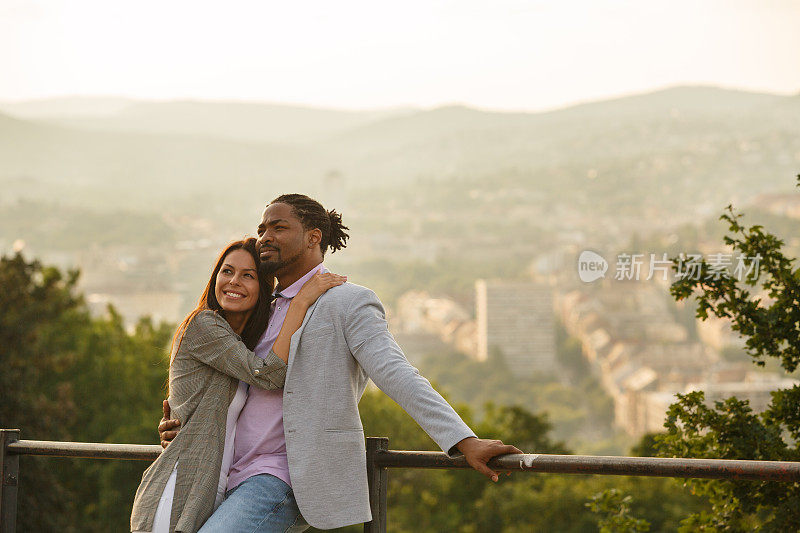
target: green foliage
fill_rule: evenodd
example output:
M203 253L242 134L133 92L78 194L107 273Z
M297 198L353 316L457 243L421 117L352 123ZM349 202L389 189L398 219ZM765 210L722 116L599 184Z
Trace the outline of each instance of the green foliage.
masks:
M400 531L449 531L464 530L465 525L472 525L475 531L497 530L495 525L503 521L502 515L487 505L485 496L493 487L484 477L472 471L446 471L438 472L405 469L391 471L389 502L392 518L392 529ZM507 442L515 442L525 450L535 450L544 453L557 453L565 451L560 444L552 442L548 435L550 424L542 417L533 414L518 406L504 411L494 406L487 406L485 415L481 421L474 420L471 410L455 403L456 408L465 420L479 435L489 435ZM436 445L422 432L414 421L396 404L381 392L375 390L366 392L359 405L366 434L388 436L393 449L437 449Z
M800 362L800 271L793 269L793 261L783 253L781 240L757 225L746 228L740 222L741 216L730 207L721 218L729 224L730 235L723 239L735 252L750 257L760 256L760 277L739 281L731 277L715 275L706 262L702 262L699 276L681 278L673 284L671 292L679 300L695 295L697 302L697 317L704 319L711 315L731 319L733 329L746 337L746 350L756 363L763 366L766 358L778 359L784 371L793 372ZM665 425L667 433L656 438L659 453L664 456L800 461L800 386L772 392L772 402L763 413L754 413L748 402L732 398L715 402L713 407L706 406L702 391L678 396L678 401L669 408ZM693 492L709 501L712 509L690 515L683 523L683 530L745 530L784 531L795 530L800 522L800 484L718 480L692 480L687 482ZM757 287L762 292L754 295L748 287Z
M653 433L647 433L641 437L638 443L637 443L631 448L630 455L637 457L655 457L658 455L657 450L657 443L659 434Z
M77 280L77 273L71 272L64 276L55 268L44 267L38 262L28 262L20 255L0 258L0 348L0 427L24 429L23 438L56 438L67 435L59 430L69 424L74 414L74 406L69 400L69 390L60 384L59 374L68 367L74 355L71 351L75 338L74 327L85 323L86 318L81 309L81 300L71 294ZM50 465L52 461L38 461L33 458L22 458L19 503L20 529L35 531L68 530L76 509L63 480ZM38 486L51 487L48 491L26 490Z
M72 294L78 275L75 271L64 276L56 268L43 267L37 260L28 264L20 254L13 257L0 259L0 309L0 343L3 347L2 356L3 371L0 375L0 423L10 428L14 413L21 413L33 406L40 414L25 426L37 434L50 427L62 424L67 420L68 411L62 408L64 391L55 386L58 380L56 374L70 363L73 356L69 350L75 340L70 331L75 325L86 323L81 300ZM48 389L48 395L38 394L34 397L24 398L14 393L23 385L33 381Z
M624 496L618 489L608 489L593 496L590 502L586 504L592 512L600 516L598 523L600 533L624 533L650 531L650 525L646 520L634 518L631 514L630 508L632 500L631 496Z
M678 402L670 406L665 424L668 433L657 438L659 452L665 456L732 459L800 461L797 445L798 417L800 402L800 386L791 389L774 391L771 405L761 414L754 413L747 402L732 398L715 402L713 407L705 406L703 393L698 391L678 396ZM792 530L800 521L800 487L796 484L725 480L690 480L686 483L692 488L692 492L707 499L711 505L711 511L690 516L684 523L684 529L689 532L701 527L709 529L783 531Z
M156 326L144 318L132 334L126 332L120 316L110 309L108 319L91 319L81 298L74 294L78 273L61 274L58 270L17 256L0 258L0 339L2 372L0 376L0 425L5 428L20 428L23 438L91 442L156 443L155 422L159 417L159 403L166 374L165 351L172 329L166 325ZM130 461L100 461L23 457L21 461L19 512L19 529L23 531L121 531L127 529L133 493L147 464Z
M782 250L783 241L756 225L747 228L740 223L741 216L729 205L726 212L720 218L728 223L730 235L724 236L724 241L734 252L746 257L759 257L759 276L739 280L735 277L716 274L705 260L700 261L699 276L685 276L677 280L671 287L671 293L678 300L683 300L695 294L697 302L697 318L706 319L710 313L717 317L731 319L733 329L746 338L746 348L757 364L763 366L765 357L779 358L786 372L793 372L800 361L800 308L800 271L792 269L794 260L785 256ZM752 294L749 287L759 286L767 297ZM680 259L673 259L676 266L680 263Z
M605 476L550 475L513 474L510 478L487 490L484 496L485 503L481 503L482 508L497 514L501 527L476 530L481 531L500 531L518 533L534 531L557 532L598 532L598 516L585 504L593 495L614 488L623 493L636 495L636 499L630 503L630 514L650 523L653 531L676 531L680 519L689 511L701 511L704 507L703 503L675 488L673 480L650 478L625 478Z

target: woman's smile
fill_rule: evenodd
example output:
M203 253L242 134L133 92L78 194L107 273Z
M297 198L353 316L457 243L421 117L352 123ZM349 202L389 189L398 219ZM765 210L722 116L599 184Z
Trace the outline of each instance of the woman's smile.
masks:
M229 313L239 313L251 311L257 305L259 292L259 283L257 277L256 266L251 255L246 251L239 249L233 251L226 256L217 276L215 284L215 295L222 309Z
M245 297L244 293L227 290L223 291L223 293L228 297L236 299Z

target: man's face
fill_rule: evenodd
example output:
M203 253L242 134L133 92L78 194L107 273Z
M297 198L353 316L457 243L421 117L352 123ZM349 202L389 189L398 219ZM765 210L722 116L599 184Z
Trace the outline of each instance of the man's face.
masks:
M305 245L305 231L300 221L293 213L291 206L283 203L276 203L268 206L263 213L257 232L258 236L256 247L260 260L259 269L269 275L274 275L284 272L294 264L298 263L307 249Z

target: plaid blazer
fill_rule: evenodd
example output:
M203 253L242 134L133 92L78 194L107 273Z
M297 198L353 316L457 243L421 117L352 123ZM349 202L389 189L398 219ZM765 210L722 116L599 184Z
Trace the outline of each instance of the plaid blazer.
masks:
M170 531L183 532L196 532L213 512L225 441L227 410L234 396L240 380L263 389L279 389L283 387L287 368L286 364L272 352L263 360L247 349L225 319L214 311L205 310L198 313L187 326L171 365L169 375L170 396L169 400L172 417L181 420L181 430L172 442L144 473L134 499L131 523L131 531L152 531L156 509L168 479L178 461L177 477L171 512Z

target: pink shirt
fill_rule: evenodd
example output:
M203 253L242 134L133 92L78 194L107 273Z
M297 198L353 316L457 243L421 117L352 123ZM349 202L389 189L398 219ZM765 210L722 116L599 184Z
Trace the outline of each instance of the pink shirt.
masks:
M247 399L236 424L233 461L229 474L227 489L231 490L250 477L264 473L273 475L290 485L290 481L283 424L282 398L283 390L263 390L251 386ZM277 297L271 305L271 313L267 329L254 350L256 355L265 359L276 339L284 322L289 305L305 282L319 271L324 269L324 265L320 264L289 287L276 293Z

